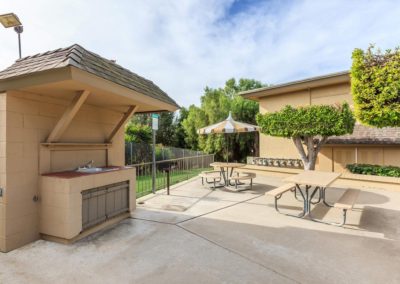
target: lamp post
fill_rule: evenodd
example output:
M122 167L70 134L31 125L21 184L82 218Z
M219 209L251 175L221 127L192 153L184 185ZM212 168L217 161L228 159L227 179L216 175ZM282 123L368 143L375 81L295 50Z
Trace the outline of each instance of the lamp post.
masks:
M14 27L15 32L18 34L19 57L20 59L22 55L21 50L21 34L23 31L23 27L21 22L15 13L9 13L7 14L0 15L0 21L2 25L6 28Z

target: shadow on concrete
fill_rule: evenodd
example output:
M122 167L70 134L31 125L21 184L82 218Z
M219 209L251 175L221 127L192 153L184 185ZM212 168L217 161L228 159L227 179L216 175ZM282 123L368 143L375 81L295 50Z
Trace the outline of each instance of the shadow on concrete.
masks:
M225 192L240 194L248 194L261 195L268 191L273 189L277 187L276 186L264 184L254 183L252 189L242 190L235 190L233 186L231 190L228 186L228 188L221 188L218 190Z
M367 231L382 233L386 238L394 240L400 240L400 216L399 211L384 208L380 208L368 206L365 206L362 211L359 227Z
M400 283L400 272L398 268L400 261L400 243L367 235L361 232L319 224L317 224L318 228L312 229L292 226L274 227L214 219L206 216L179 224L185 229L264 266L301 283Z

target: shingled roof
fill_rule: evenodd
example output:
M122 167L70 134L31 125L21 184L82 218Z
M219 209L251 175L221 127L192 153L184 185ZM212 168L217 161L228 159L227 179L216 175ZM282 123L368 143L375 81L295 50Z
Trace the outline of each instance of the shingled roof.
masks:
M156 85L151 81L144 78L124 68L112 61L98 55L85 49L77 44L72 45L72 46L30 56L19 59L11 66L0 72L0 81L14 77L26 75L49 70L72 66L133 90L166 103L179 107L177 103Z
M327 144L375 144L380 145L384 144L391 145L400 145L400 127L387 127L383 128L367 127L356 123L353 134L350 135L336 136L329 138Z

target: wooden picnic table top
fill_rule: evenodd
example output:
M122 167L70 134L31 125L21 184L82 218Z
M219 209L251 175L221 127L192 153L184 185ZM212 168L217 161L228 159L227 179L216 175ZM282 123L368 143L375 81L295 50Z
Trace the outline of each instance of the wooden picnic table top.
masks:
M301 185L307 185L314 186L327 187L331 184L337 179L341 176L341 173L333 172L328 172L309 170L307 170L299 174L292 176L289 177L285 179L285 182L290 182Z
M247 164L241 163L235 163L231 162L233 163L225 162L214 162L209 165L212 167L219 167L232 168L236 168L243 167Z

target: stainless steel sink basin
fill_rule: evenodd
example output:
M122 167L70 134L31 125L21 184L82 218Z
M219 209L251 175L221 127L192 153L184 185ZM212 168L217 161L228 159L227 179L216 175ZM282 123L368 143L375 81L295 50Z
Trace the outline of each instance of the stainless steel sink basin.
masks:
M111 169L105 168L101 168L93 167L91 168L79 168L76 170L77 172L86 173L96 173L108 171Z

